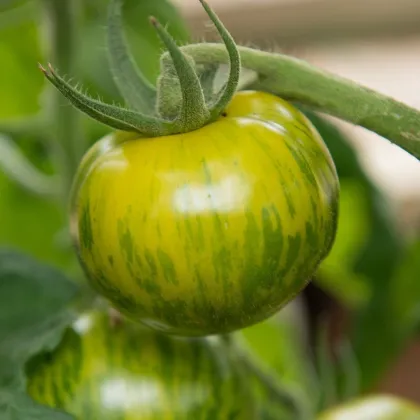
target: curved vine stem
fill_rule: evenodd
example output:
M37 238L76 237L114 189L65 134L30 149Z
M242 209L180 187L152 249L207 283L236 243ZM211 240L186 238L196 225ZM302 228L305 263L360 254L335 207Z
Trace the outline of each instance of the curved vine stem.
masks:
M0 134L0 170L4 172L11 179L27 190L38 195L52 198L56 196L58 192L58 185L54 177L46 175L41 172L29 162L10 138L6 135Z
M0 121L0 133L8 136L12 138L20 138L28 136L35 139L43 141L48 136L47 121L46 116L42 113L33 116L22 118L14 119L10 120Z
M420 160L420 111L413 108L392 98L346 79L316 68L301 60L281 54L269 53L246 47L238 47L243 67L256 71L259 76L259 81L251 87L276 94L286 99L310 106L313 109L365 128L386 138ZM199 64L228 63L228 56L226 50L221 44L213 43L185 45L181 49Z
M275 401L294 413L293 419L298 420L313 420L313 413L309 406L304 399L296 395L272 375L262 365L260 361L249 352L239 346L236 342L235 338L231 335L224 335L220 337L225 343L226 345L234 350L234 354L238 357L240 362L247 372L256 379L265 390L273 399Z

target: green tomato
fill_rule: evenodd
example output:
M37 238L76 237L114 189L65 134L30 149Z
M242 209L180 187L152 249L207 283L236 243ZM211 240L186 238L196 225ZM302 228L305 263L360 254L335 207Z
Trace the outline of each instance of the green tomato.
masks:
M27 368L27 389L30 396L38 403L63 410L75 416L79 420L98 419L103 420L192 419L196 420L205 419L255 419L255 409L252 394L239 364L217 338L171 338L129 321L113 327L107 313L95 312L86 313L67 331L59 347L51 353L43 354L31 360Z
M356 400L331 409L320 415L317 420L420 420L420 408L409 402L395 396L383 394L385 395L374 395Z
M114 134L95 144L80 165L72 195L72 233L80 260L93 287L126 316L166 333L189 336L227 333L255 324L273 315L304 288L321 261L328 253L333 243L336 231L339 184L334 164L324 143L307 118L287 102L268 93L245 91L237 93L223 115L215 122L188 133L157 138L139 138L134 135Z

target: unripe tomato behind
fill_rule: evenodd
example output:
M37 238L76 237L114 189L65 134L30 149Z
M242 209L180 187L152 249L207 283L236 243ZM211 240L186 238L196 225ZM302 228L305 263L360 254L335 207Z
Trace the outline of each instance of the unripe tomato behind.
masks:
M93 287L126 316L167 333L185 335L204 335L225 333L252 325L274 314L304 287L322 259L329 252L334 239L337 221L338 179L332 159L321 138L303 114L286 102L270 94L255 92L239 92L219 120L189 133L156 138L139 138L135 136L115 134L95 144L82 162L75 183L72 201L73 235L81 262Z
M54 352L41 355L30 361L27 371L28 380L27 387L29 395L38 403L63 410L75 416L77 420L140 420L157 419L168 420L177 419L181 420L222 419L254 420L256 415L253 397L239 365L234 358L218 340L205 338L171 338L129 321L112 328L107 313L92 311L79 319L66 333L62 342Z
M333 408L320 415L317 420L420 420L420 408L405 400L391 395L379 394L357 399Z

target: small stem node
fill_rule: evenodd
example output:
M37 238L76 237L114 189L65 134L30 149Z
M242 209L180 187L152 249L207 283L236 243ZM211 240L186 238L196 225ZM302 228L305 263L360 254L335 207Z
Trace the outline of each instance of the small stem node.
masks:
M193 64L181 51L174 40L163 26L153 16L149 19L156 30L158 35L167 48L171 58L178 78L182 96L181 108L178 116L176 120L179 126L180 132L185 132L200 128L208 121L209 115L201 85ZM164 99L164 94L158 97ZM161 105L159 109L164 109Z

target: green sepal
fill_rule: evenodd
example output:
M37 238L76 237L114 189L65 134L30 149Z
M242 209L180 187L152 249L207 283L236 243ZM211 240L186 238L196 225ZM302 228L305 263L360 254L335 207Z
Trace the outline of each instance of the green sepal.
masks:
M42 264L30 256L11 249L0 248L0 420L71 420L72 417L63 413L35 403L26 393L26 364L35 356L45 351L51 351L60 343L65 330L77 317L77 312L82 299L81 289L62 272L51 266Z
M229 103L236 92L239 83L241 70L241 61L239 51L233 38L220 20L204 0L200 0L203 7L215 26L224 43L228 53L230 70L228 80L218 94L217 98L210 108L210 121L217 119Z
M56 73L50 64L48 70L41 66L40 67L50 82L79 109L98 121L108 125L116 129L132 132L136 132L150 136L159 136L171 133L172 123L151 116L147 116L140 113L98 101L82 93L72 86Z
M111 0L108 13L108 26L107 30L108 48L108 55L111 73L116 84L121 94L129 106L133 107L136 110L145 114L150 114L150 111L154 109L157 94L156 89L145 77L138 68L128 48L127 42L124 36L122 26L122 0Z

